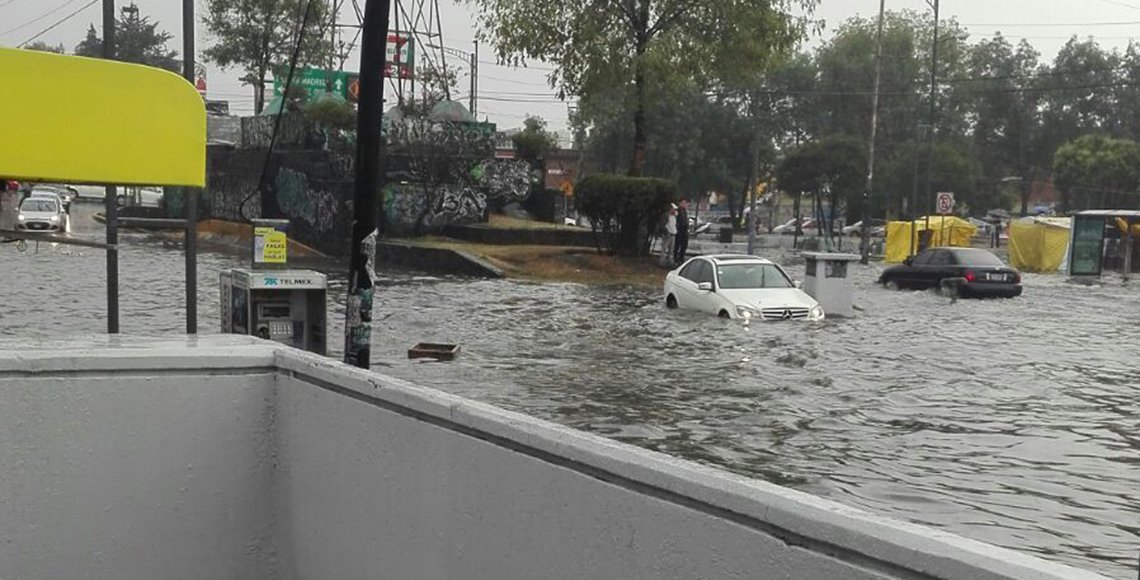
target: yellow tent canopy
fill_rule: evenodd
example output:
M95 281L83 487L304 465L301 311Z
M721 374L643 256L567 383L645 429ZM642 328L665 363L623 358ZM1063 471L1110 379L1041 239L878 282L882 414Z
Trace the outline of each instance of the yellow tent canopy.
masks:
M1020 270L1030 272L1052 272L1060 269L1066 258L1070 238L1071 218L1060 218L1039 217L1035 218L1025 218L1011 222L1009 237L1009 245L1010 265Z
M899 263L909 256L912 246L917 249L920 245L919 240L922 231L930 230L930 247L944 246L969 247L977 229L972 223L954 216L931 216L918 218L912 222L888 222L886 232L885 261L889 263Z
M205 180L206 119L203 99L189 82L168 71L140 65L17 49L0 49L0 68L5 88L0 93L0 177L17 180L120 185L163 185L203 187Z

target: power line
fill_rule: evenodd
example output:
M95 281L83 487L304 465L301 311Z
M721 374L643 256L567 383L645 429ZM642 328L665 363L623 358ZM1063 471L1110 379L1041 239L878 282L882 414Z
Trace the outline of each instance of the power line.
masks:
M4 36L30 26L75 3L78 0L67 0L66 2L30 20L5 31L0 33L0 36Z
M17 46L17 48L21 48L33 41L67 21L98 2L100 0L91 0L91 1L33 36L29 38Z
M962 23L961 25L965 27L977 26L980 27L988 27L992 26L1001 27L1015 27L1022 28L1045 27L1055 27L1072 28L1089 27L1112 26L1127 26L1140 25L1140 21L1114 21L1110 22L1061 23L1051 22L1027 23Z
M2 2L0 2L0 8L2 8L9 5L13 3L18 0L5 0Z
M1118 0L1096 0L1104 3L1114 5L1131 9L1140 11L1140 6L1139 6Z

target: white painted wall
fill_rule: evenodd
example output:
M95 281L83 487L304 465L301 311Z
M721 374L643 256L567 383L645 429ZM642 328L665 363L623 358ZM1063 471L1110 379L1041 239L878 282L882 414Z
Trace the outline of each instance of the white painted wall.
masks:
M98 346L50 345L12 350L0 343L0 578L227 578L304 579L349 578L518 580L571 578L642 579L702 578L1051 580L1101 577L913 525L899 523L809 496L339 365L322 358L246 338L198 338L178 345L109 340Z
M121 579L273 578L276 569L271 487L273 479L272 426L273 374L266 368L261 372L223 370L210 377L202 370L216 355L192 359L162 356L141 360L122 359L124 366L145 369L127 373L105 369L108 361L82 360L82 355L69 348L48 359L36 354L5 352L0 358L0 579L60 578Z

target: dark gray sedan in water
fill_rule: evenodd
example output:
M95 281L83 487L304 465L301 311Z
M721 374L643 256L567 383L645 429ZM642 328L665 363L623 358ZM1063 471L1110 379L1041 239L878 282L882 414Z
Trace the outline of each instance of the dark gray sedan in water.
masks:
M1021 295L1022 291L1020 272L1006 265L1000 258L985 250L969 248L939 248L928 248L903 262L905 263L886 269L878 280L884 286L902 289L918 289L941 288L955 289L960 297L1015 297Z

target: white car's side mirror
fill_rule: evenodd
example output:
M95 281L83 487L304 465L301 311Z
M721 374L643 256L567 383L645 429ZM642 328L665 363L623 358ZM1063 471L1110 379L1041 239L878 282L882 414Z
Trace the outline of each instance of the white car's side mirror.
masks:
M698 284L698 290L707 292L711 292L713 289L712 283L708 282L702 282Z
M797 280L793 282L794 287L798 289L802 289L803 285L802 281Z

